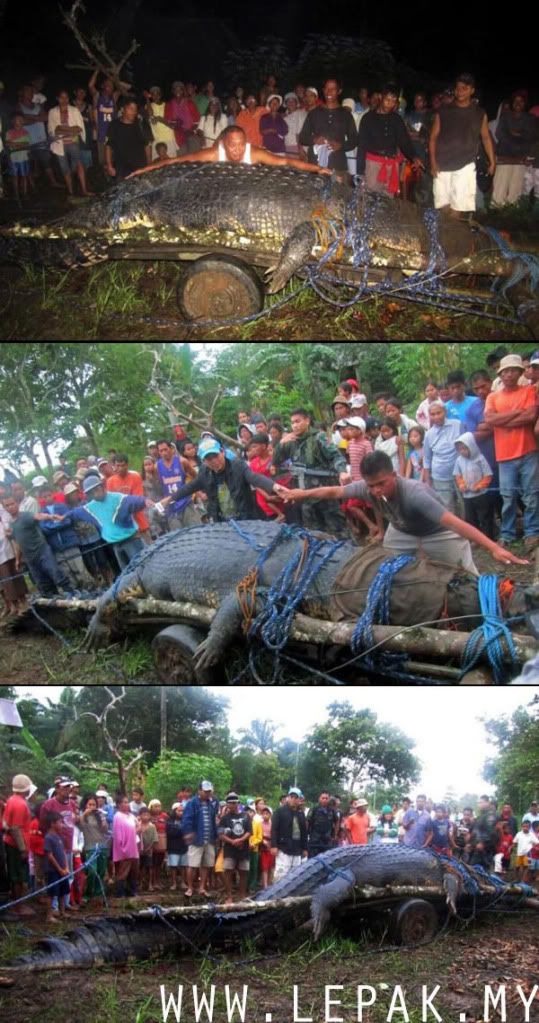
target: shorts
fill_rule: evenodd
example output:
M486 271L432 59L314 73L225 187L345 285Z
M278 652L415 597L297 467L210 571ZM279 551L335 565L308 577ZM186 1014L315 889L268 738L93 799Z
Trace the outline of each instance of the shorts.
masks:
M527 869L530 861L528 856L517 856L515 862L515 869Z
M149 852L151 853L142 854L140 858L140 865L141 869L151 869L153 865L154 860L153 856L153 852Z
M6 860L8 877L11 885L26 883L28 878L27 867L27 862L23 859L19 850L12 846L5 843Z
M208 844L204 846L190 846L188 852L188 867L193 869L208 868L212 868L215 866L216 856L215 846Z
M477 184L476 165L473 161L457 171L441 171L433 180L434 203L436 210L449 205L454 211L467 212L476 212L476 194Z
M80 146L76 143L72 144L64 145L64 155L57 157L62 175L65 175L75 170L78 165L81 161L81 151Z
M537 859L529 859L529 861L528 868L530 872L535 873L533 872L539 873L539 860Z
M276 882L287 876L293 869L302 865L303 861L302 856L289 856L279 851L276 861L275 883Z
M178 854L168 853L168 867L172 869L184 868L188 866L188 854Z
M275 866L276 860L272 854L270 850L263 849L260 854L260 868L263 873L269 872L273 870Z
M14 162L10 160L9 167L11 177L30 177L31 169L29 160L18 162Z
M47 169L51 167L51 154L47 145L43 146L38 145L31 147L30 152L31 159L35 160L43 169Z
M85 170L87 170L91 168L93 164L93 155L91 150L80 148L80 159L82 163Z
M237 871L248 873L250 869L250 862L249 858L241 860L239 860L233 857L229 858L225 856L223 864L225 871L232 871L239 870Z
M68 897L70 894L70 886L68 878L58 878L58 874L47 874L47 885L53 885L49 888L48 893L49 897L53 898Z
M160 870L163 866L165 861L166 855L165 851L159 851L153 850L153 866Z

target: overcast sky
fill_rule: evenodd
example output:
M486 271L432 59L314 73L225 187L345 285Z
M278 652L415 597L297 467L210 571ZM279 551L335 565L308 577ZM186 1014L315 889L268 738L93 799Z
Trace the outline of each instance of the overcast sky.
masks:
M494 748L487 743L481 717L492 718L511 714L520 706L528 706L539 691L539 686L526 689L485 688L414 688L410 687L337 689L332 687L306 688L209 687L217 695L225 695L230 704L229 723L234 733L249 726L253 719L268 719L281 726L278 738L288 737L300 743L317 722L327 720L326 709L331 702L348 700L356 709L369 708L376 712L380 720L397 726L416 741L416 752L423 764L423 776L417 791L424 789L435 799L443 798L451 786L459 795L473 792L480 794L486 789L482 774L485 761L496 754ZM58 700L63 687L18 686L17 691L19 697L29 693L39 699Z

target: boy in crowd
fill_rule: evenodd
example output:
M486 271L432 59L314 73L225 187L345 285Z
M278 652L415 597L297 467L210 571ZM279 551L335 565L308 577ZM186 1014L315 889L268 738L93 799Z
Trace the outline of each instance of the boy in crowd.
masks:
M496 535L495 514L495 495L490 491L493 481L493 472L490 466L480 451L472 433L465 433L455 445L458 455L455 465L454 472L455 481L464 501L465 521L483 532L489 539L494 540Z
M70 894L69 875L69 870L66 853L62 837L63 831L63 822L60 813L51 813L47 818L47 830L44 841L44 848L46 859L46 876L47 886L54 885L49 891L50 904L47 919L48 923L59 923L59 918L56 914L59 910L60 918L64 916L64 906Z
M528 821L524 821L521 829L515 838L513 844L517 851L516 867L520 880L526 882L529 876L529 866L532 850L539 845L539 838L536 831L532 829L532 825Z

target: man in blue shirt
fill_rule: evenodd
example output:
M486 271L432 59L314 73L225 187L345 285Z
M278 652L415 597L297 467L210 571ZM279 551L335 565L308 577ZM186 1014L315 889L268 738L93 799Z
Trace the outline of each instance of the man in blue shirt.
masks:
M449 419L446 407L442 402L435 402L430 407L431 422L434 424L425 436L424 451L425 482L434 489L444 506L453 514L458 515L459 511L458 496L453 473L458 455L455 444L463 432L463 423L457 419Z
M78 536L72 524L63 520L66 510L66 505L54 503L52 489L42 489L42 496L47 502L42 511L51 516L62 517L62 521L42 521L41 526L47 541L54 552L58 566L66 572L74 589L91 591L95 590L95 584L83 561Z
M429 839L433 831L433 823L430 815L426 809L427 797L421 794L417 799L415 810L411 809L404 815L403 822L403 827L405 831L405 836L402 844L409 848L419 850L426 848L429 843Z
M103 539L112 545L121 570L126 568L134 556L146 548L138 535L139 529L132 516L143 509L155 507L155 503L147 498L107 492L102 477L90 476L83 481L83 490L88 500L88 505L71 510L63 521L89 521L98 528Z
M448 374L447 385L451 396L450 401L446 404L448 419L457 419L464 422L467 410L476 401L475 397L466 394L466 378L464 372L459 369Z

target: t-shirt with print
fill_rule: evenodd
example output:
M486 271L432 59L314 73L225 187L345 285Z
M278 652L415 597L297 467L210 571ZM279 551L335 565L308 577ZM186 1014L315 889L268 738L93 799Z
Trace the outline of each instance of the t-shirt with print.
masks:
M73 850L73 843L75 823L75 816L78 815L78 807L74 800L69 799L67 802L62 802L54 797L44 803L40 812L40 822L43 828L47 828L47 816L52 813L58 813L62 818L62 835L65 851L70 854Z
M234 839L240 839L252 835L252 822L250 816L241 812L233 813L232 812L225 815L221 820L219 827L219 834ZM242 846L232 846L228 843L224 843L224 850L225 858L234 859L239 862L247 858L249 854L249 844L247 840Z
M48 858L49 852L53 855L58 865L64 870L67 866L66 852L61 837L50 830L46 835L44 841L44 849L47 860L46 872L48 877L57 880L62 877Z
M104 143L106 139L109 128L115 116L116 110L116 105L113 97L100 94L97 98L96 106L97 124L97 139L98 143Z
M494 426L494 433L497 461L501 462L513 460L537 451L537 445L533 425L523 427L511 428ZM485 409L485 417L491 412L500 413L519 412L537 407L537 396L534 386L509 391L504 387L495 393L491 393L487 398Z
M444 531L441 520L447 510L433 491L424 484L418 481L404 479L398 477L395 497L386 502L372 496L366 483L353 483L343 488L345 499L356 498L368 502L398 530L413 536L427 536L436 534Z
M452 826L448 820L434 820L432 823L432 831L433 835L432 846L433 850L445 850L451 847L450 835L452 828Z

